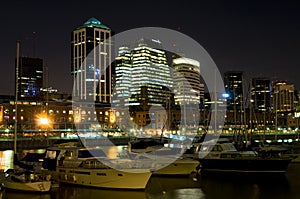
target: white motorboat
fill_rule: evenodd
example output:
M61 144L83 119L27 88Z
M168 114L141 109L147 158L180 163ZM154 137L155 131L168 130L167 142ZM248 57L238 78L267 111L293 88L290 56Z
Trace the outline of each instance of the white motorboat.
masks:
M155 145L155 143L160 143L156 141L152 141L148 139L147 141L141 140L140 142L136 141L133 146L133 144L128 144L128 151L127 155L133 160L137 161L140 168L150 168L154 175L189 175L194 172L198 170L199 161L195 160L191 158L187 158L182 156L184 149L182 148L173 148L168 146L168 144L163 145L161 144ZM143 148L148 150L138 150ZM148 142L152 145L147 146ZM131 148L134 146L134 149Z
M85 186L118 189L145 189L152 174L149 169L135 168L131 167L132 164L125 163L120 165L116 164L115 160L106 157L104 152L99 148L91 148L89 149L81 147L54 147L47 149L45 161L44 162L44 173L52 175L54 179L61 183L73 184ZM131 162L131 160L127 158L126 162Z
M202 143L195 147L195 156L194 158L199 160L201 165L201 172L214 172L247 173L282 173L287 172L288 166L292 159L284 157L276 156L273 154L269 156L259 154L255 151L238 151L233 144L226 139L221 139L217 141L213 140Z
M5 175L4 178L2 176L2 186L6 189L17 191L28 192L34 192L41 193L50 191L51 187L51 182L49 181L39 179L39 177L32 175L23 174L19 175L7 173L3 174Z

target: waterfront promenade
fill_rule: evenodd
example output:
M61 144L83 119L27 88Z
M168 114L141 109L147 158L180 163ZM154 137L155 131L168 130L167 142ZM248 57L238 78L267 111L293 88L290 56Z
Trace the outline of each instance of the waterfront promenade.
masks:
M62 138L57 136L45 137L41 137L31 136L29 137L18 137L18 149L37 149L46 148L53 145L55 143L63 141L74 140L74 137L70 138L71 137L64 137ZM287 143L294 141L299 141L298 134L276 134L276 136L273 134L265 134L267 135L259 134L253 134L251 138L258 141L267 140L274 142L276 137L278 142ZM100 145L102 146L107 144L106 140L100 137L87 137L79 139L82 143L87 142L91 145ZM6 150L13 149L13 144L14 140L12 136L8 138L0 138L0 150ZM121 136L119 137L109 137L109 140L115 145L127 145L130 140L130 136ZM230 140L234 140L234 136L225 134L220 137L226 137L230 139Z
M17 142L18 148L18 150L25 149L39 149L46 148L58 142L75 140L77 139L71 138L50 137L49 138L41 137L27 137L25 138L18 138ZM13 149L13 146L14 142L13 138L0 138L0 150L6 150ZM128 142L130 138L128 137L118 137L114 138L110 138L110 141L115 145L127 145ZM99 144L97 145L103 145L103 139L99 138L86 138L86 139L90 144L97 143ZM85 140L81 139L82 143Z

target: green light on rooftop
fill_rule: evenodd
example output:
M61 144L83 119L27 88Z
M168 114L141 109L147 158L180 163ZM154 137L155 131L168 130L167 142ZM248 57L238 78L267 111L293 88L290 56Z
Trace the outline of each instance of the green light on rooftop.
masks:
M95 17L91 18L83 24L87 25L101 25L101 22L95 18L93 18Z
M98 28L109 30L111 29L107 26L103 24L97 19L93 17L92 17L81 26L75 29L79 29L88 27L93 28L93 27Z

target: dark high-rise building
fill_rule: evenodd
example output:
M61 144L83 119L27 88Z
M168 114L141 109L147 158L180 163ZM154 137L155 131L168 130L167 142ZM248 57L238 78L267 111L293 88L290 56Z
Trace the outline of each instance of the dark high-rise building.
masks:
M73 31L71 37L71 72L73 76L73 96L81 100L93 99L93 100L107 103L111 103L112 99L112 77L111 56L111 29L107 26L103 24L98 20L94 18L91 18L82 25ZM94 53L90 54L93 50Z
M224 74L224 82L225 90L227 98L227 104L228 110L242 110L244 105L244 93L243 95L244 89L244 85L245 85L243 72L239 71L229 71Z
M271 91L272 89L271 84L271 80L268 78L253 78L251 81L251 100L252 106L254 111L271 111L272 107L271 98Z
M39 58L24 57L20 57L19 59L18 76L18 97L21 98L28 98L36 96L40 91L43 86L43 60Z

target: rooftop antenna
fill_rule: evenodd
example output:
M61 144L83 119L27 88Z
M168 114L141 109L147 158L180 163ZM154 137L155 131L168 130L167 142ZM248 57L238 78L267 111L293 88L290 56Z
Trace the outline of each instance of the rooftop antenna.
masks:
M33 57L36 57L36 44L37 38L36 40L37 36L36 38L36 32L34 31L32 32L33 36Z
M26 56L31 57L36 57L36 43L37 37L36 37L37 35L35 31L34 31L26 37L25 50Z

